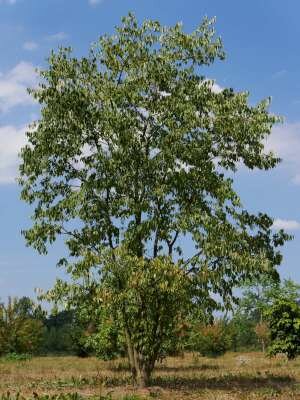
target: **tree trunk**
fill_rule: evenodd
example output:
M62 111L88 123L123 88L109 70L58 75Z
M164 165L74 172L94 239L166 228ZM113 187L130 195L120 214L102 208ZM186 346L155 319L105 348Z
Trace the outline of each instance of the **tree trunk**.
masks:
M125 335L127 347L128 360L129 360L130 367L133 380L136 382L137 376L137 371L135 359L134 354L134 350L131 341L129 333L127 329L125 329Z
M151 373L152 371L150 372L149 368L146 367L142 367L139 372L138 376L138 380L137 382L139 387L144 388L149 386L150 382Z
M127 352L133 380L134 384L142 388L149 386L150 382L151 375L153 371L155 362L143 360L143 356L137 352L133 345L128 331L125 329L125 334L127 345Z
M262 342L262 352L265 353L265 342L263 338L261 342Z
M148 360L147 361L143 360L143 359L142 355L138 355L137 358L137 372L138 370L137 378L136 382L138 386L142 388L147 387L149 386L152 372L153 372L154 367L154 363Z
M142 354L138 352L133 343L132 338L130 333L130 329L128 325L124 324L125 328L124 330L127 348L127 353L131 371L133 380L135 384L142 388L149 386L152 372L153 372L158 353L155 351L153 356L149 359L147 358L145 359Z
M151 369L149 365L149 363L144 361L142 355L138 353L136 349L134 347L134 360L137 373L136 378L136 383L139 387L143 388L148 386L150 382L150 378L153 368Z

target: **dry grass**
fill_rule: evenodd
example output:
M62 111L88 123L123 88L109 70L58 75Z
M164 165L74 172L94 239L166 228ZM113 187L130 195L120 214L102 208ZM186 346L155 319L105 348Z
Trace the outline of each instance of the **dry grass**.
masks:
M113 398L119 398L127 394L135 393L141 397L163 399L211 399L215 400L244 399L300 399L300 359L288 363L284 358L278 359L268 359L260 353L230 353L218 359L209 359L190 354L186 354L183 358L169 358L157 366L153 379L153 386L146 390L137 390L131 384L125 359L111 362L103 362L94 358L82 359L74 357L52 357L36 358L25 361L0 361L0 393L10 392L15 393L20 392L27 397L34 393L43 394L54 394L70 392L77 392L85 396L100 395L112 392Z

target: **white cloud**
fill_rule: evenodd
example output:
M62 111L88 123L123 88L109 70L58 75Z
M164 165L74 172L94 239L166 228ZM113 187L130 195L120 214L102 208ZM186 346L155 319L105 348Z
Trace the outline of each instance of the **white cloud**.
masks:
M203 84L209 85L210 88L212 92L217 94L222 92L225 89L216 83L216 80L212 79L204 79L199 85L200 88Z
M27 92L27 87L31 87L36 85L37 81L37 75L34 67L31 63L23 62L19 62L13 69L6 73L0 75L0 111L5 112L16 106L21 105L29 105L34 103L33 99Z
M23 44L23 49L30 51L33 51L37 49L38 48L38 44L36 42L32 41L28 41Z
M223 88L214 81L213 80L213 84L211 88L212 92L216 93L216 94L220 93L225 89Z
M0 127L0 184L5 184L14 183L17 175L18 154L22 146L26 143L26 139L25 132L26 128L22 127L18 128L14 126L9 125L7 126Z
M99 4L103 2L103 0L89 0L89 4L93 6Z
M64 32L57 32L59 33L52 34L47 36L46 39L46 40L51 41L62 41L68 38L68 34Z
M2 3L12 5L16 3L16 0L0 0L0 5Z
M272 133L268 139L266 143L266 150L269 151L271 150L282 159L281 167L285 168L288 173L291 177L291 180L296 184L300 184L300 123L289 123L277 126L273 129Z
M300 229L300 224L298 221L294 220L275 219L273 224L272 227L273 229L277 230L281 229L293 231L298 230Z

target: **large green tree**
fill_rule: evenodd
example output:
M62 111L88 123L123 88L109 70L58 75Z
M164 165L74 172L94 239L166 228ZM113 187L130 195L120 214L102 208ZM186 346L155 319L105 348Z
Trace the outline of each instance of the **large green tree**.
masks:
M86 306L85 315L90 317L105 306L123 330L133 374L141 385L147 384L156 360L165 354L166 343L182 324L188 309L198 303L207 310L215 308L219 299L225 307L232 301L232 288L247 278L273 272L282 259L276 248L287 238L283 231L272 235L272 219L265 214L254 215L245 210L233 186L233 173L241 166L266 170L275 167L279 160L271 153L264 153L264 142L278 118L268 112L269 100L264 100L255 106L249 105L247 92L235 92L231 89L215 90L214 82L204 77L204 71L215 61L225 59L221 40L214 35L214 21L206 19L190 34L185 33L181 25L166 27L155 21L146 21L139 25L134 15L125 17L113 36L102 36L85 58L75 58L69 48L50 55L47 68L41 71L41 84L31 93L41 106L41 117L27 133L28 143L21 151L20 181L23 199L34 206L33 226L25 232L27 243L46 254L48 244L54 242L59 235L65 237L70 256L59 261L72 278L74 283L58 282L52 294ZM187 239L190 243L188 253L182 243Z

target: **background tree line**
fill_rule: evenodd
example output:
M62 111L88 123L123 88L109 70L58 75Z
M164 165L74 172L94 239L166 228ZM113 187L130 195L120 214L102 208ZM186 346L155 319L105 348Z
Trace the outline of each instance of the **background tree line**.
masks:
M300 349L297 328L297 323L300 312L299 300L300 294L300 286L291 280L285 280L281 283L266 279L261 282L251 282L240 289L242 293L238 302L231 312L208 318L203 310L199 309L197 313L190 313L176 328L165 345L165 355L177 355L186 351L196 352L204 356L218 356L223 354L227 351L261 351L271 353L282 352L291 358L299 353ZM49 313L28 297L19 298L9 298L7 303L0 304L0 349L1 355L22 354L37 354L41 355L60 354L78 355L82 357L95 355L103 359L112 359L126 354L126 341L121 330L109 315L100 315L97 323L88 321L80 316L76 309L68 310L59 309L56 305ZM277 321L282 326L290 321L289 329L280 337L280 330L276 327L277 337L272 330ZM294 331L290 328L294 323ZM296 331L296 339L292 336Z

